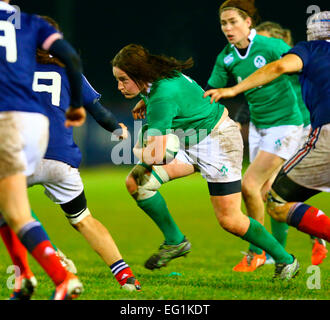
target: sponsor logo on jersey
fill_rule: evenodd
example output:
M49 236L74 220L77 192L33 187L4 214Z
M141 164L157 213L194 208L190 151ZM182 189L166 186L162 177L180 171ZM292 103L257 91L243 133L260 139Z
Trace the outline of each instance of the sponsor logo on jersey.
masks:
M260 68L264 66L265 64L266 66L266 59L262 56L258 55L254 60L254 63L257 68Z
M224 58L224 62L226 65L230 65L234 60L234 57L232 53L230 54Z

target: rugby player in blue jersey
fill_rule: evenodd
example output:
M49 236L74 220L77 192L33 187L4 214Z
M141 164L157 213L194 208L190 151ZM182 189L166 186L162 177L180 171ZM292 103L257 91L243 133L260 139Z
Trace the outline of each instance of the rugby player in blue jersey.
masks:
M56 287L53 296L55 300L71 299L76 297L84 290L78 278L63 267L40 223L32 218L27 193L26 177L32 174L46 151L48 140L48 127L49 123L45 109L39 102L37 96L32 90L32 86L36 62L35 56L37 48L42 48L61 60L65 66L69 78L72 95L67 115L66 125L73 125L78 126L84 123L86 114L84 108L81 107L81 83L82 79L80 58L72 47L63 39L61 34L47 22L34 15L20 13L20 26L16 29L11 16L19 13L8 1L0 1L0 209L1 213L0 224L1 234L4 239L8 230L14 230L23 245L32 255L53 281Z
M140 284L135 278L130 268L123 259L116 245L108 231L101 223L92 216L87 206L83 185L78 168L81 162L82 156L78 146L74 142L72 128L66 128L64 124L65 118L65 112L69 106L71 93L68 79L63 64L57 59L49 55L47 51L37 49L37 65L33 85L33 90L39 92L40 102L46 109L50 122L49 144L44 159L36 168L34 174L28 177L28 186L43 185L46 195L55 203L60 205L71 225L81 233L90 245L101 257L110 268L122 288L129 291L140 290ZM127 128L121 123L119 124L111 112L99 103L101 95L94 90L85 77L83 77L82 86L82 103L88 111L103 128L123 138L127 137ZM33 277L24 287L16 288L12 297L21 297L22 290L26 292L25 298L32 296L36 282ZM24 261L24 269L29 270L28 274L33 275L27 262L23 258L24 250L17 251L15 247L11 246L11 256L21 256L20 261ZM54 20L48 17L42 17L59 31L59 26ZM13 239L16 234L12 234Z
M307 26L307 42L300 42L280 59L263 67L234 87L222 89L216 99L233 97L242 92L269 83L283 74L299 74L303 99L310 112L312 130L304 146L290 159L286 162L277 176L273 184L267 200L267 211L276 221L285 222L301 231L330 242L330 219L320 210L304 203L309 198L323 191L330 192L330 83L329 75L330 67L330 11L323 11L310 17Z

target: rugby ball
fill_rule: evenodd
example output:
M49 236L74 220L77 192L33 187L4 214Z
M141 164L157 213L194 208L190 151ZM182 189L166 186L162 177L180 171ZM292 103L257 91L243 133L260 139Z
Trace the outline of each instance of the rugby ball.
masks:
M171 133L167 135L166 150L166 152L164 158L164 162L167 163L173 160L177 154L180 148L180 141L177 135ZM139 131L138 135L138 139L139 143L142 147L146 147L147 143L147 139L148 135L147 136L148 125L146 124L142 126L142 127Z

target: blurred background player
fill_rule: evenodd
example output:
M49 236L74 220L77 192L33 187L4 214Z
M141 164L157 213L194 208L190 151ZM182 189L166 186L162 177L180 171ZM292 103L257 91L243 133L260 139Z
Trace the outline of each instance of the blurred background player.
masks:
M82 158L80 150L73 140L73 130L64 126L65 113L70 101L70 89L64 66L58 59L51 57L47 51L37 49L37 64L33 86L34 90L39 93L41 103L47 111L50 122L50 134L48 147L44 159L36 168L34 174L29 177L27 182L29 187L38 184L43 185L46 194L54 203L59 204L73 227L81 233L93 249L97 252L112 271L122 288L130 291L140 290L140 286L129 267L122 258L118 249L107 229L96 219L92 216L87 206L83 185L78 168ZM119 124L111 112L99 103L100 96L83 76L82 87L83 105L99 124L108 131L117 133L122 138L127 136L127 129L123 124ZM60 253L60 257L68 264L66 268L74 272L75 267L73 263ZM11 256L24 255L24 250L17 251L13 245L10 249ZM44 16L43 18L59 31L59 26L53 19ZM13 298L20 296L24 288L14 291ZM33 287L29 285L29 295L25 293L25 299L33 294ZM28 270L29 266L25 262L24 266L18 266ZM12 238L9 243L16 243ZM27 261L22 257L20 261ZM12 232L13 238L17 236ZM51 85L48 84L51 79Z
M31 175L46 151L48 140L48 120L45 109L39 102L32 90L33 79L36 63L35 55L38 47L50 52L54 56L59 58L64 64L69 77L72 94L71 105L67 114L67 125L81 125L85 120L85 112L81 105L81 67L80 58L74 50L53 27L39 17L22 13L20 15L20 29L16 29L10 18L16 12L15 8L9 5L9 1L0 1L0 138L0 210L2 214L0 223L1 235L5 240L9 226L16 233L21 242L37 261L50 277L56 286L53 296L54 300L71 299L77 297L83 290L82 284L77 277L66 270L62 265L40 223L32 218L27 194L26 177ZM25 270L21 270L21 279L27 279L29 275L24 275Z
M183 62L169 57L152 54L142 46L131 44L123 48L112 60L113 73L118 82L118 88L127 100L141 95L144 103L148 126L146 146L134 147L135 154L142 162L134 167L128 176L126 182L127 189L138 205L153 221L163 233L165 240L157 252L146 261L145 267L152 270L166 266L168 262L190 252L191 245L174 221L163 198L158 190L162 184L174 179L187 176L199 171L207 181L211 200L216 216L221 226L227 231L262 248L273 256L276 261L274 278L289 279L296 275L300 265L293 256L287 253L272 235L257 221L244 215L241 210L241 175L243 151L243 141L238 127L228 116L228 111L221 103L210 104L210 98L203 99L203 89L194 81L180 72L194 65L191 58ZM168 137L172 131L180 136L182 145L174 160L162 166Z
M303 121L292 83L287 76L283 76L276 81L268 85L251 90L245 93L245 97L249 105L251 116L249 131L249 152L250 164L245 173L242 182L242 192L248 215L263 224L265 207L262 195L263 190L269 185L274 173L278 171L285 161L298 149L302 133ZM218 89L226 86L230 75L234 77L238 83L264 65L279 58L291 48L282 39L269 38L258 35L253 27L259 19L258 12L254 5L254 0L228 0L221 4L219 11L221 28L229 43L218 56L212 73L208 81L208 86L204 97L211 96L211 102L219 100L217 95ZM240 262L232 270L242 272L250 272L263 265L266 261L266 255L264 251L252 244L251 244L247 253Z
M322 191L330 192L330 81L329 77L330 63L330 10L314 14L309 18L307 26L307 42L300 42L295 46L281 59L268 64L251 75L239 84L231 88L222 89L218 93L219 98L228 98L233 97L240 93L273 81L282 75L297 73L301 84L303 99L310 112L312 129L307 142L302 149L298 150L294 156L285 163L273 184L268 198L267 211L276 221L285 222L303 232L330 242L330 219L320 210L303 202Z

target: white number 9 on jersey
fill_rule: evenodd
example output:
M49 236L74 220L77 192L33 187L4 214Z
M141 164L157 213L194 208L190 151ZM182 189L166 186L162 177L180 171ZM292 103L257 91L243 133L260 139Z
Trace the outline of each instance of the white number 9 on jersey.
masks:
M16 32L15 28L13 24L7 21L0 21L0 29L4 34L0 36L0 46L5 47L6 49L6 60L10 63L15 63L17 60L17 51L16 36Z
M60 106L61 84L61 75L57 72L35 72L34 74L33 87L33 91L38 92L46 92L51 94L52 98L52 103L53 105L58 107ZM52 84L50 85L39 84L39 80L52 80Z

